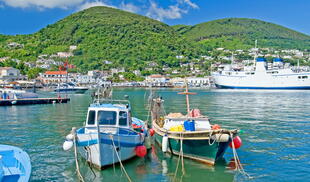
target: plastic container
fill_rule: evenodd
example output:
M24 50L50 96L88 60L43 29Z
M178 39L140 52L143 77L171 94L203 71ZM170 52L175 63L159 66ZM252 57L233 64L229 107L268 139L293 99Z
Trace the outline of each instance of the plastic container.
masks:
M181 125L176 125L178 126L174 126L170 128L170 131L179 132L183 132L184 130L183 126Z
M185 131L195 131L195 121L194 120L190 121L186 120L188 121L184 121L184 127Z

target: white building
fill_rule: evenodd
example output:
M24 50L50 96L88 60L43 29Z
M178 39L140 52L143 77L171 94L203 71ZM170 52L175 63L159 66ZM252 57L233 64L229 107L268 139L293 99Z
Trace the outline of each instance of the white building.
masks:
M73 79L68 75L67 77L67 72L65 71L46 71L45 73L41 74L39 78L42 82L46 84L49 83L63 83L68 81L69 82Z
M12 81L20 78L21 76L20 71L17 69L10 67L0 67L0 80L5 81Z
M77 46L75 45L71 45L69 48L70 51L76 50L77 48Z
M158 86L163 85L164 85L170 80L168 79L164 76L159 74L152 74L154 75L147 76L145 80L145 82L150 84Z
M57 56L61 58L65 58L73 56L73 53L69 52L59 52L58 51Z
M125 68L112 68L111 71L112 76L113 75L118 73L125 72Z
M187 81L190 86L196 87L209 86L210 84L210 78L208 77L189 77L185 79L187 80Z

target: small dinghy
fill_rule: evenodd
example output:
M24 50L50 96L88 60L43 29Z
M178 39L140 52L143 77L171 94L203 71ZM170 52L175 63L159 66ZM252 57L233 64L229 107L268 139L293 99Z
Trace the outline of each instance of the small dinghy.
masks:
M109 100L99 99L89 106L85 127L76 130L73 128L70 134L66 137L66 141L63 145L64 150L68 150L73 146L77 147L78 150L82 157L95 166L100 169L102 169L107 166L132 158L136 156L142 157L146 154L147 150L144 144L149 137L147 128L143 121L136 118L131 117L131 110L129 101L125 100Z
M31 163L28 154L21 149L13 146L5 145L0 145L0 182L25 182L29 181L30 176L31 172Z

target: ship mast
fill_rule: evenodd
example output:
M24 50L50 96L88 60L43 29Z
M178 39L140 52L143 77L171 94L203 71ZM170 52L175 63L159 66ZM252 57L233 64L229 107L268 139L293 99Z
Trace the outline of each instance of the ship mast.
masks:
M188 89L188 83L186 79L185 81L185 88L186 88L185 92L179 92L178 94L182 95L186 95L186 99L187 111L187 116L190 116L190 106L189 99L189 95L195 95L197 94L193 92L189 92Z

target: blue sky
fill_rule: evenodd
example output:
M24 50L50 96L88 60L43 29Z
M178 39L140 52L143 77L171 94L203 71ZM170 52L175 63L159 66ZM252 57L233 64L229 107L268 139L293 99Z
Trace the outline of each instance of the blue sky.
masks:
M298 31L310 35L310 0L0 0L0 34L27 34L36 32L47 25L55 22L73 13L92 6L108 6L144 15L164 22L170 25L181 24L191 25L217 19L231 17L235 17L254 18L278 24Z

